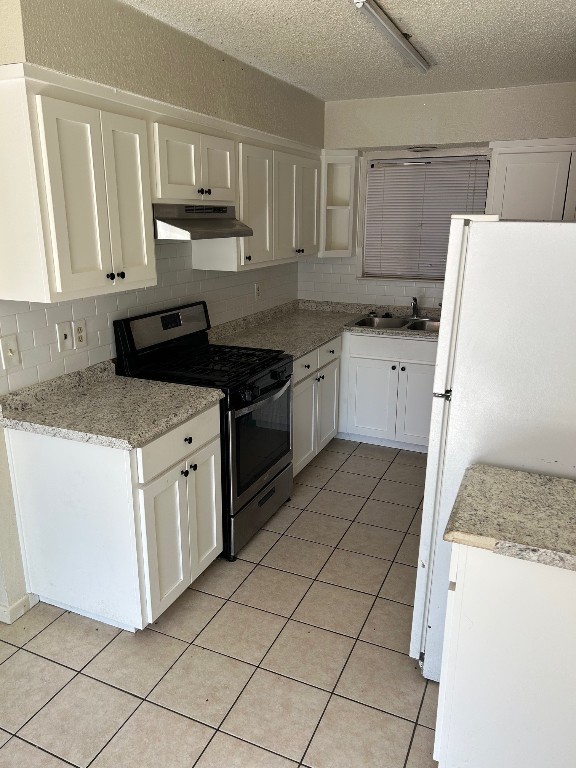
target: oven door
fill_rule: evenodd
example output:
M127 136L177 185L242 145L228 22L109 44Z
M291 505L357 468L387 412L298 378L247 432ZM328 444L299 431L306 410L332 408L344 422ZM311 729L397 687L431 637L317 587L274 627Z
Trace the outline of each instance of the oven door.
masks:
M228 415L229 423L231 470L232 515L234 514L274 477L292 461L292 437L291 433L292 413L292 395L291 380L287 379L280 387L265 394L244 408L230 411Z

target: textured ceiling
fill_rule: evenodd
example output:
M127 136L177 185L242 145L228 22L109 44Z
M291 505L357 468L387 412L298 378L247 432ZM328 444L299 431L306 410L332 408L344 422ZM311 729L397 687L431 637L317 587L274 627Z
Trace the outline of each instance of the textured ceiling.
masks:
M303 89L327 101L336 100L492 88L576 80L576 0L397 0L382 0L382 5L403 31L412 35L412 42L435 65L426 75L408 65L351 0L123 0L139 10L183 31L240 60Z

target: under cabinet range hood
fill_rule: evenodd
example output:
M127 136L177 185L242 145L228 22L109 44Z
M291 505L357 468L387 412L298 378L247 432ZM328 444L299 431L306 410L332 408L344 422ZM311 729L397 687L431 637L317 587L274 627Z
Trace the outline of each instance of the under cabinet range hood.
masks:
M155 240L160 241L182 241L216 239L253 236L253 229L236 219L234 206L214 206L183 204L153 204L155 232Z

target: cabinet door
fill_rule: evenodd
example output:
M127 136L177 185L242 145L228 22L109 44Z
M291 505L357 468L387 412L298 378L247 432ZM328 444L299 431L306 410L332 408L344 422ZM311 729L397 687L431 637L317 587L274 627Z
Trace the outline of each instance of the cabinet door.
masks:
M296 258L297 240L296 175L297 171L296 158L282 153L274 152L274 257L277 260Z
M196 579L222 551L222 516L220 440L216 439L201 450L191 456L187 463L189 474L187 481L187 500L190 538L191 580Z
M334 361L318 371L318 411L317 434L317 452L321 451L337 433L338 429L339 380L339 359Z
M37 95L36 100L40 125L42 156L47 193L46 197L50 224L55 288L60 294L78 294L84 291L106 293L112 287L106 276L112 267L100 115L98 110Z
M201 146L201 171L202 187L209 191L204 196L203 200L227 201L234 202L236 197L236 166L235 145L232 140L219 138L201 134L200 140Z
M489 201L486 212L499 214L502 219L544 221L562 221L571 155L571 151L536 151L534 152L504 153L498 155L493 163L493 176L490 180Z
M295 475L300 471L313 459L317 452L317 388L316 375L295 384L293 391L293 471Z
M433 383L435 366L427 364L400 363L396 429L396 440L421 445L428 445L433 394Z
M273 260L273 154L271 150L244 144L240 144L240 167L241 171L240 192L240 204L239 219L254 230L254 236L240 239L243 262L251 264Z
M398 362L389 360L381 360L351 357L349 365L349 379L348 428L350 433L394 440L396 436L396 414L398 383Z
M137 284L154 284L156 277L148 152L146 124L143 120L102 112L101 117L108 209L113 270L119 276L115 282L120 289L133 287Z
M200 134L186 130L155 123L154 127L155 143L157 197L161 199L186 200L197 200L203 198L200 192L201 184Z
M140 505L143 512L143 536L145 552L145 566L147 574L147 594L149 609L149 620L154 621L191 583L190 542L186 480L183 474L184 465L178 465L139 490Z
M319 195L320 165L319 161L304 159L298 159L298 173L297 192L298 248L302 250L304 255L313 255L319 252L320 229L319 224Z

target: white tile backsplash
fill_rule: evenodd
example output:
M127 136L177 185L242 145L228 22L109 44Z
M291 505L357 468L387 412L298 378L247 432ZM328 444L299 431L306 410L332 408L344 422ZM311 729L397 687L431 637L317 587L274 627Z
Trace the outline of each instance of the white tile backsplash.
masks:
M298 265L294 263L238 273L192 270L191 244L162 244L157 247L158 286L145 289L47 305L35 303L0 301L0 335L17 334L23 363L8 372L0 367L0 395L42 381L110 359L115 355L112 324L113 320L203 299L207 302L212 326L229 321L297 299L298 285ZM57 322L82 318L86 321L88 348L63 352L58 351L55 327ZM254 294L254 282L260 283L261 298L256 301Z
M358 258L338 258L322 259L313 257L299 261L298 288L298 298L302 299L339 301L350 303L410 306L412 296L417 296L421 307L426 308L437 307L442 299L443 283L416 281L367 279L358 278Z

